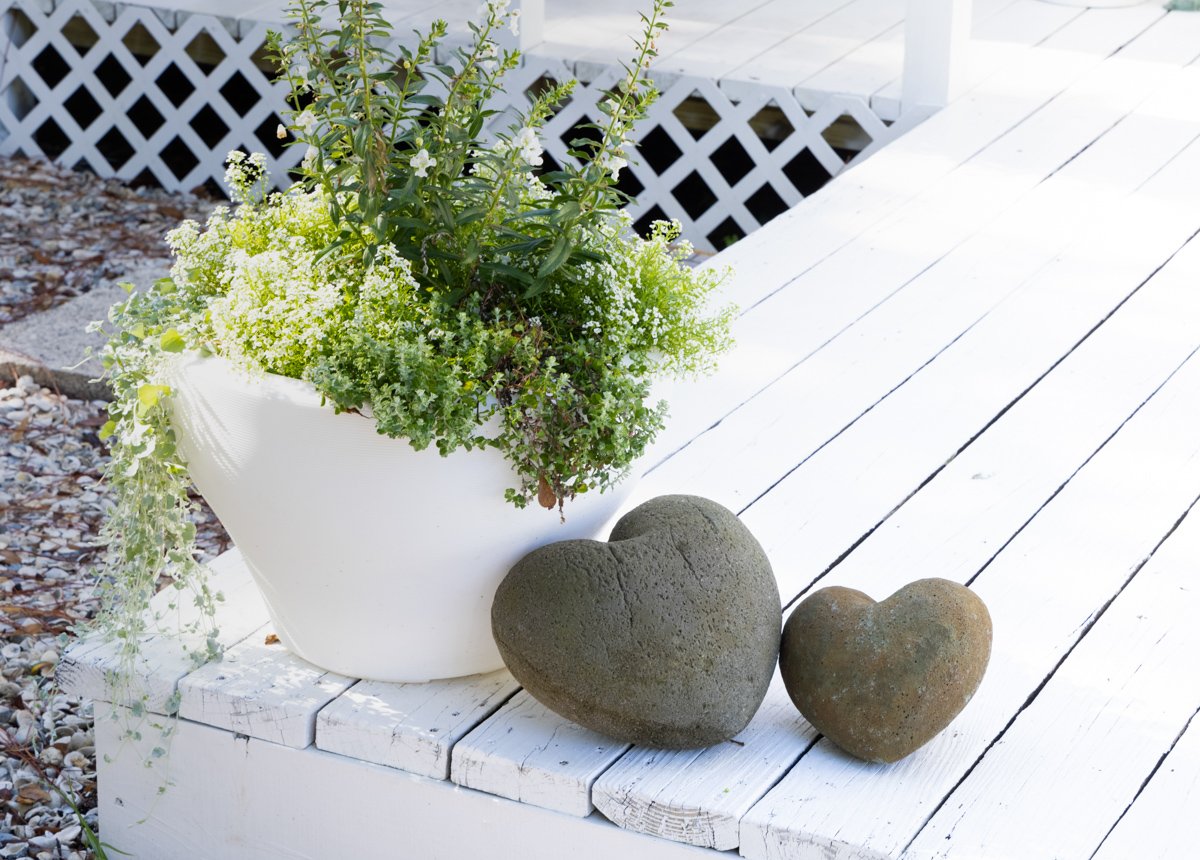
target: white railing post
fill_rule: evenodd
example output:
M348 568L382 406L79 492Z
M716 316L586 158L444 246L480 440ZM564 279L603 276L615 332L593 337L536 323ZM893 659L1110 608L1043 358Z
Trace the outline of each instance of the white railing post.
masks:
M956 96L963 85L966 48L970 32L971 0L909 0L905 28L905 51L901 110L923 107L943 107Z

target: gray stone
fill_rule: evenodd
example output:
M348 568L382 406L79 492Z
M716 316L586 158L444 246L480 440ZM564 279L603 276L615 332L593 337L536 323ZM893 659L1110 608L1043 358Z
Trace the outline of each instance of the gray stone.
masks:
M624 741L661 747L686 748L706 746L730 739L745 727L766 695L779 651L780 599L770 564L758 542L734 514L710 500L688 496L663 496L629 511L616 525L608 542L581 540L556 543L535 551L516 564L498 589L492 611L493 634L510 671L533 696L554 711L586 727Z
M858 590L837 586L820 589L799 604L785 623L780 654L780 670L790 696L803 716L816 728L845 751L866 761L895 762L916 750L942 731L970 700L983 677L990 655L992 632L990 616L982 600L968 588L948 580L932 578L914 581L879 603Z

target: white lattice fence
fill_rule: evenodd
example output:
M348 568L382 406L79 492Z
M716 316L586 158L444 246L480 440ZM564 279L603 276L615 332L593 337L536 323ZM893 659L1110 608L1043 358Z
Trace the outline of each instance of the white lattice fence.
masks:
M197 14L163 13L141 6L77 0L0 0L0 154L48 155L69 166L90 168L98 174L185 190L220 183L226 154L234 148L267 152L272 174L282 183L303 154L300 148L284 148L274 136L287 91L272 80L262 54L269 25ZM811 193L851 163L865 157L917 122L916 114L886 126L860 98L832 95L816 112L806 112L788 89L767 87L735 103L711 79L663 75L658 81L664 92L641 129L641 153L623 174L622 188L637 198L632 214L643 226L660 217L677 218L698 248L711 249L750 232ZM578 123L601 119L597 105L619 78L615 66L594 76L546 126L546 154L561 166ZM509 80L505 106L523 107L546 79L563 80L574 75L567 61L537 55L535 50Z

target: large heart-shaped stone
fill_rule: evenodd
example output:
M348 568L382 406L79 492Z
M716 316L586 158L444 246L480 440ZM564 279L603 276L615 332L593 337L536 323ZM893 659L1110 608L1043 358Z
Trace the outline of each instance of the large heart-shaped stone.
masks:
M545 706L586 727L627 742L674 748L704 747L731 738L748 723L765 696L777 659L780 630L779 594L768 559L757 541L734 514L710 500L688 496L663 496L644 503L620 519L607 542L584 540L564 541L536 550L517 563L499 587L492 608L493 632L503 658L516 679Z
M821 589L799 603L784 626L780 657L780 670L790 696L804 717L829 739L854 756L874 762L895 762L919 748L946 727L970 700L983 677L990 656L992 632L990 616L982 600L968 588L945 579L925 579L911 583L878 604L860 591L838 586Z

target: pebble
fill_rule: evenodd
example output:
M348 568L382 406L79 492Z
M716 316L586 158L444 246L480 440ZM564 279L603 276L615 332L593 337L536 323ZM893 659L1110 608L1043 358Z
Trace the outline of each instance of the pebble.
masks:
M95 575L101 552L97 539L110 496L100 480L106 457L94 432L106 420L105 403L67 399L25 377L0 381L0 434L0 501L5 505L5 520L0 526L0 590L5 608L0 611L0 739L21 745L21 755L7 748L0 752L0 857L92 860L76 816L50 783L78 798L89 826L96 828L96 762L92 703L62 695L55 686L54 671L77 623L96 612ZM228 548L228 537L205 507L197 522L201 559L208 560ZM3 255L4 228L0 226L0 259Z
M133 265L156 258L168 261L168 250L162 237L184 217L203 222L215 202L192 195L171 193L155 189L134 190L117 181L60 167L40 159L0 157L0 325L47 309L88 291L102 282L123 276Z

